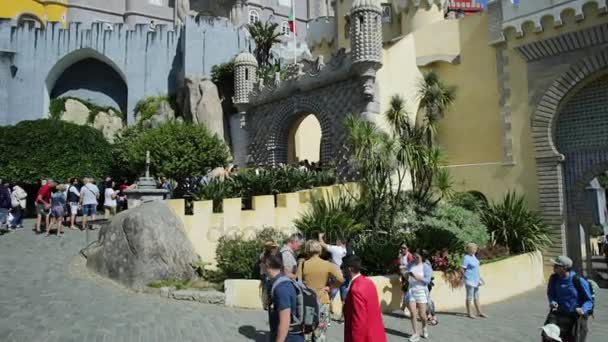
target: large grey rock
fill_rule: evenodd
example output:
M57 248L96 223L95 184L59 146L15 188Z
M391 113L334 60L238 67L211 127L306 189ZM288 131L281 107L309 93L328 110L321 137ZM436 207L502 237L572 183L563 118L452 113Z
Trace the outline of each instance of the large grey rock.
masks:
M72 99L65 100L65 109L61 117L62 120L80 125L86 125L88 121L88 118L90 114L90 110L82 103L76 100Z
M98 241L87 249L87 267L104 276L108 277L134 289L141 289L151 282L174 279L189 280L195 277L194 265L198 259L191 243L188 239L181 221L166 204L160 201L146 203L119 214L100 230Z
M216 85L211 80L203 79L198 85L200 93L200 98L197 104L196 111L196 122L205 126L213 133L217 134L222 139L224 139L224 131L223 112L218 90Z
M120 131L123 127L123 121L114 111L110 109L108 113L104 112L100 112L97 114L93 123L93 127L101 131L106 139L110 142L113 143Z
M224 122L222 104L217 87L211 80L205 77L186 77L184 81L184 85L181 90L178 100L184 116L186 120L206 126L212 133L216 133L222 139L224 139Z

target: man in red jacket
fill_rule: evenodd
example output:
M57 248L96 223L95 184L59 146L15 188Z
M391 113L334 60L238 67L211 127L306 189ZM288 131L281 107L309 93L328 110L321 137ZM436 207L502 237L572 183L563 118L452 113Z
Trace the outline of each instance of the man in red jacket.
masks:
M351 280L347 293L344 308L344 316L345 320L344 331L344 342L386 342L387 338L383 322L376 288L371 280L360 274L361 267L361 259L354 255L344 259L342 267L347 277Z

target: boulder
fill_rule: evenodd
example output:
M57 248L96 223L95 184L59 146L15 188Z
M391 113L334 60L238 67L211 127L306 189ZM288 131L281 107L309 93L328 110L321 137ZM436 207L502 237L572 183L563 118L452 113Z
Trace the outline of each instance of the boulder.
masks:
M98 241L94 242L86 251L87 259L87 267L103 276L110 278L133 289L140 290L150 283L155 281L175 279L180 280L189 280L197 277L193 265L199 260L192 245L187 236L182 222L167 205L160 201L145 203L138 207L121 213L116 216L100 230Z
M65 109L61 117L62 120L80 125L87 125L90 112L87 106L80 102L76 100L72 99L67 99L65 102Z
M178 101L186 120L206 126L212 133L216 133L224 141L224 121L222 104L217 87L211 80L205 77L186 77L184 81L184 85L181 90Z
M196 122L205 126L213 133L217 134L223 141L224 137L224 127L222 103L217 87L210 79L204 79L199 82L200 99L197 104L196 111Z
M99 112L96 116L94 122L92 126L97 129L101 131L106 139L111 143L113 143L119 132L123 127L123 123L122 118L119 117L117 113L110 109L108 113L104 112Z

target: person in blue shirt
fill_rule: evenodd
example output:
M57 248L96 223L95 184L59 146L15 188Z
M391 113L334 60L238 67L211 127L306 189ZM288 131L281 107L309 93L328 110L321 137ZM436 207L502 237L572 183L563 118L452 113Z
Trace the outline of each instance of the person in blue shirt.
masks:
M466 289L466 308L468 317L473 319L477 318L471 313L471 304L474 302L478 317L486 318L487 316L481 311L479 295L479 287L484 284L480 274L480 261L477 259L476 254L479 247L474 243L469 243L466 247L466 252L461 265L463 272L464 281Z
M553 265L554 273L550 278L548 283L547 292L548 299L551 311L547 320L549 323L553 323L559 326L561 331L561 337L564 342L575 341L580 342L584 342L588 331L587 324L588 317L593 307L593 303L592 296L589 284L584 278L577 276L575 272L571 270L573 263L571 259L565 256L560 256L550 261Z
M268 310L271 342L305 342L303 331L295 331L290 327L292 315L295 315L297 308L297 295L295 287L291 280L281 273L283 268L282 258L280 254L274 254L268 253L264 256L266 272L270 281L269 286L271 290L271 302ZM273 286L276 282L277 286Z

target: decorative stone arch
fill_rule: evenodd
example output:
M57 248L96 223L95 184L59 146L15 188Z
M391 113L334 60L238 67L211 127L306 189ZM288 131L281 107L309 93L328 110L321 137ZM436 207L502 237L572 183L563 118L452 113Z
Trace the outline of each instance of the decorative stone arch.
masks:
M581 259L580 240L578 229L568 228L568 224L575 216L575 212L582 207L582 199L581 184L591 179L589 175L595 172L600 173L597 169L608 165L608 153L600 153L595 158L577 161L571 163L565 163L566 157L558 151L555 139L555 133L560 109L566 98L600 72L608 68L608 49L604 49L596 54L584 58L571 66L569 70L558 76L542 97L532 117L531 123L537 168L539 199L543 218L552 228L553 232L552 236L553 244L547 254L551 256L566 254L572 256L576 266L580 269L583 263ZM565 172L575 172L570 178L570 184L566 184ZM571 188L567 195L566 186ZM573 169L564 170L569 167Z
M128 89L128 84L126 75L114 61L108 57L94 49L90 48L81 48L67 54L58 60L49 70L45 79L44 86L44 96L43 113L47 113L48 111L50 100L50 95L57 81L64 72L73 65L79 62L89 58L95 59L108 66L118 74Z
M273 146L272 154L269 159L277 164L281 163L285 164L288 162L289 132L297 120L308 114L314 115L319 122L321 129L320 161L325 164L334 158L333 153L335 149L334 145L332 125L330 117L320 105L312 101L302 100L304 101L291 101L282 107L280 112L277 113L277 120L271 128L271 134L268 140L269 146Z
M345 138L344 120L348 114L363 115L368 111L367 103L361 94L361 82L356 76L343 80L339 80L319 88L308 90L302 90L294 95L285 97L259 105L253 106L247 113L247 129L250 135L249 154L250 158L249 162L256 165L274 166L288 162L288 145L289 131L296 120L305 114L313 114L319 122L321 130L320 162L326 165L330 163L340 164L343 160L343 150Z

